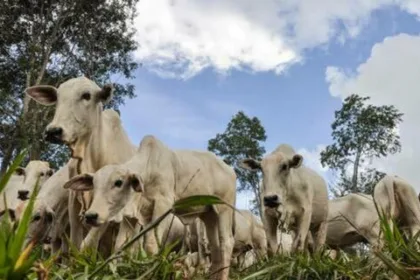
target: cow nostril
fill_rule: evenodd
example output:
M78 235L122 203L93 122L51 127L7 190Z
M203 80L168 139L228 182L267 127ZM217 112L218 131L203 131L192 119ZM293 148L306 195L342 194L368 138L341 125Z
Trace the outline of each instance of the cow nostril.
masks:
M85 216L86 221L91 222L96 221L98 217L98 214L96 213L86 213Z
M25 190L19 190L18 193L18 198L22 200L24 200L28 199L29 191Z
M279 199L277 195L272 195L268 196L265 196L264 199L264 205L270 207L274 207L279 205L280 204Z
M44 137L46 141L53 143L61 143L62 141L63 129L60 127L54 127L47 129L44 134Z
M50 223L53 221L53 214L49 212L47 212L46 215L46 220L49 224Z

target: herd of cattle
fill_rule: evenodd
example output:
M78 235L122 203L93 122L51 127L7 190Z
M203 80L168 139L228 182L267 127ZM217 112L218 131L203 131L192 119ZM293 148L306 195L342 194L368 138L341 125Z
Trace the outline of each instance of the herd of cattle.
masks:
M137 148L131 143L121 123L119 114L113 110L104 110L102 106L112 98L113 86L107 85L101 88L94 82L84 77L77 77L64 82L57 88L45 84L26 88L26 94L42 105L56 105L54 118L45 129L45 139L53 143L67 145L71 151L71 159L55 173L45 161L30 161L26 168L19 167L11 178L4 192L7 204L4 204L3 193L0 203L1 214L7 211L18 220L34 189L35 183L39 181L40 189L35 201L32 220L26 240L36 240L49 245L52 251L68 251L67 237L79 249L94 248L105 257L120 247L144 227L153 222L173 206L174 201L194 195L214 195L231 205L236 205L236 175L233 168L211 152L190 150L172 150L154 136L145 136ZM230 264L238 261L243 265L248 265L257 259L270 257L277 253L287 253L307 250L313 253L326 246L333 251L361 242L366 242L374 246L381 246L379 217L374 200L389 221L394 220L401 229L412 236L420 229L420 204L414 188L397 176L385 176L375 187L373 196L356 193L329 200L326 181L313 170L303 165L303 157L289 145L283 144L260 161L249 158L238 164L243 168L262 173L260 188L262 207L262 222L248 210L237 211L224 204L191 207L171 214L130 248L130 253L142 248L149 254L158 254L160 245L182 241L173 250L184 250L191 267L202 267L210 270L213 279L228 279Z

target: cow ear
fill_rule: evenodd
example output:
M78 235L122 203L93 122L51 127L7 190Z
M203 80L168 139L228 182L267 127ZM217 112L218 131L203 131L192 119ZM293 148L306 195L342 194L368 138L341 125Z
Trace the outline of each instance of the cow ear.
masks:
M47 85L37 85L39 86L35 86L29 87L25 89L25 93L35 100L37 102L43 105L49 106L55 104L57 100L57 90L55 87Z
M290 169L291 168L297 168L301 166L303 161L303 156L299 154L295 154L289 162Z
M128 185L132 187L134 191L139 192L144 192L144 185L141 176L137 174L133 173L131 175L130 173L127 180L128 184Z
M25 168L21 167L17 167L15 170L15 174L19 176L24 176L26 172L25 173Z
M260 162L256 160L251 158L246 158L248 159L243 159L239 164L240 167L251 171L256 171L261 170L261 164Z
M75 176L65 183L63 187L66 189L71 189L77 191L88 191L93 189L93 175L89 173L84 173L86 174L82 174Z
M104 104L108 103L112 98L113 92L114 89L112 84L105 84L102 89L99 91L97 95L98 101L102 102Z

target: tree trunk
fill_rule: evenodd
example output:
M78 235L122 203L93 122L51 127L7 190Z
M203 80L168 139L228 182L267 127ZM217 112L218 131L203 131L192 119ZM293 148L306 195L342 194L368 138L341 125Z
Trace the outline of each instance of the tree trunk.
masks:
M256 202L257 204L257 208L259 213L258 213L261 219L262 219L262 207L260 199L260 191L258 183L258 179L257 182L252 182L252 187L255 197Z
M352 180L352 193L354 193L358 191L357 185L358 181L358 170L360 162L362 152L361 149L358 149L356 155L355 161L354 162Z

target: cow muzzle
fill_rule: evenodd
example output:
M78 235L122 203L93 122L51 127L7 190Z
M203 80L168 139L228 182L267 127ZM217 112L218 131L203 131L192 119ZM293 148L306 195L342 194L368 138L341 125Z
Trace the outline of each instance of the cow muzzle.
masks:
M268 195L270 196L265 196L263 200L264 206L271 208L276 208L280 205L280 201L278 196L276 195Z
M29 198L29 191L25 190L19 190L18 193L18 199L22 200L23 201L28 200Z
M63 142L63 129L60 127L50 127L46 129L44 133L44 139L48 142L56 144L62 144Z

